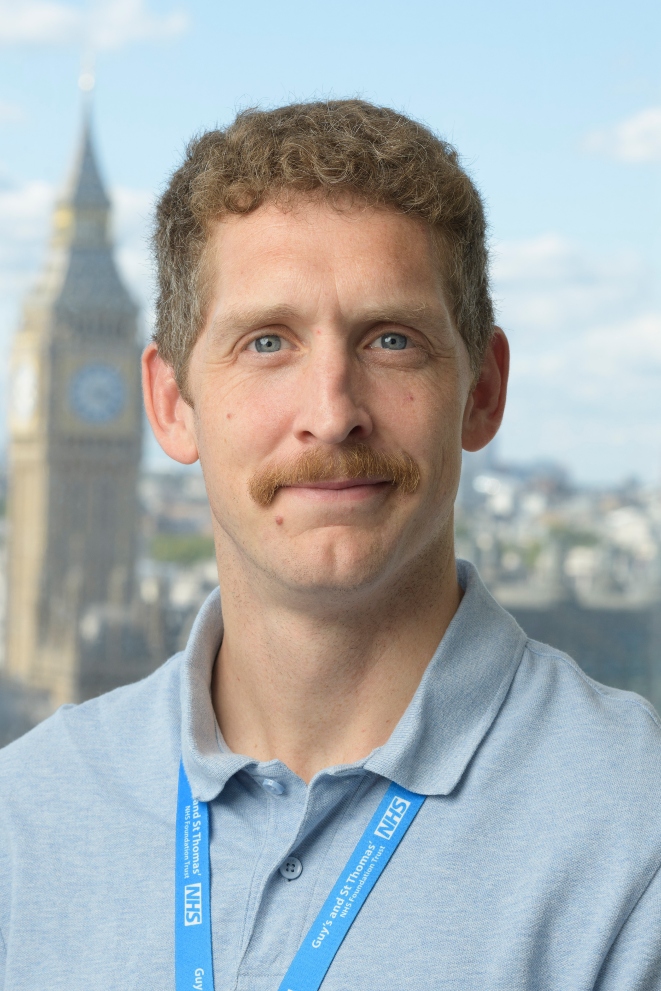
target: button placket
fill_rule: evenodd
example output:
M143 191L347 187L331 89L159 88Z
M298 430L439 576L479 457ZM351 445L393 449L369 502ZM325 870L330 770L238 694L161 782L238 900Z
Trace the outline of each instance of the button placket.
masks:
M277 777L263 776L257 773L246 772L263 796L261 806L265 814L264 818L265 842L255 862L246 906L241 939L237 977L241 976L247 954L249 956L257 922L262 910L265 895L275 879L281 884L285 883L277 872L285 863L300 828L300 822L304 812L305 803L297 782L286 777L283 782Z
M310 897L319 886L317 868L323 865L338 829L363 788L369 787L369 777L359 772L357 780L342 787L334 775L323 775L302 793L297 783L286 781L287 800L269 795L270 816L276 816L277 826L271 834L273 853L278 856L275 848L276 834L283 840L286 834L282 827L287 820L291 829L288 847L280 850L279 858L275 861L270 881L263 884L250 913L250 921L246 931L245 949L239 969L240 978L244 980L249 973L262 973L266 961L281 951L281 940L272 943L266 936L272 929L266 922L274 918L282 918L283 909L287 911L293 938L288 953L292 959L299 942L313 918L307 919L312 911ZM323 851L308 849L307 845L318 825L338 803L345 806L322 845ZM306 873L307 858L316 865L312 873ZM336 878L332 877L328 886L323 881L321 885L329 890ZM260 934L257 944L252 941L256 930ZM291 898L299 894L302 900L292 903ZM293 815L290 799L297 810ZM261 785L262 779L254 778Z

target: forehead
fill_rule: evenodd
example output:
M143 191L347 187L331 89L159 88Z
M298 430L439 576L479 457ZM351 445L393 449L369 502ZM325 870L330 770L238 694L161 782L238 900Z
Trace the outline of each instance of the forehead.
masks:
M431 306L436 302L444 307L441 267L438 252L428 225L391 207L377 207L347 201L334 204L320 198L300 196L283 204L268 202L246 215L230 215L215 223L211 228L204 261L205 279L216 301L253 303L274 295L296 298L333 295L348 305L354 300L368 304L384 300Z

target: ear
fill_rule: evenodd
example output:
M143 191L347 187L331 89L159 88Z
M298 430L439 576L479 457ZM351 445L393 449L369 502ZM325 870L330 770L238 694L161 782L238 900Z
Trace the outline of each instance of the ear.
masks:
M159 355L156 345L152 342L146 348L142 356L142 376L143 392L146 411L151 427L160 446L172 459L184 464L191 464L198 460L198 453L194 427L194 413L190 405L183 399L176 381L173 368Z
M465 408L462 431L462 447L468 451L476 451L487 445L493 438L499 429L504 413L509 372L509 343L502 329L496 327L484 357L479 377L470 394Z

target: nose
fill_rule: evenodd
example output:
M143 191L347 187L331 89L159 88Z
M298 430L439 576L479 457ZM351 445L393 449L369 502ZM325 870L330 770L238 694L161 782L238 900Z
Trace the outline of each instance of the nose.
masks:
M301 370L296 414L293 426L296 437L305 443L315 440L321 444L337 445L349 440L365 440L373 430L372 419L364 403L360 369L347 348L346 341L320 340L311 351Z

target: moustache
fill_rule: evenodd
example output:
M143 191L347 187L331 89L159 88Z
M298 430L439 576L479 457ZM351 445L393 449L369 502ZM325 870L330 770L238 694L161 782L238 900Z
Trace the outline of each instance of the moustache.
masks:
M406 453L394 454L381 452L361 443L349 447L333 449L315 448L305 452L293 460L279 465L267 466L255 474L249 485L249 491L253 500L262 507L269 507L279 488L316 482L364 479L368 481L386 481L407 494L414 493L420 482L420 470L413 458Z

